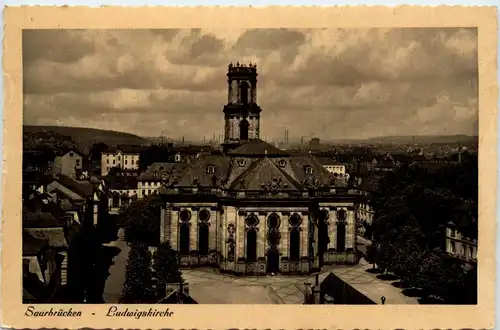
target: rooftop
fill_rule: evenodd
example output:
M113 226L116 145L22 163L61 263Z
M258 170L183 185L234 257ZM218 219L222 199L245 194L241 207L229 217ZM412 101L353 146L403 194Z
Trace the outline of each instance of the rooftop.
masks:
M232 150L228 153L229 155L240 156L246 156L251 157L268 155L266 156L288 156L287 152L277 148L269 143L264 141L260 139L253 139L240 146Z

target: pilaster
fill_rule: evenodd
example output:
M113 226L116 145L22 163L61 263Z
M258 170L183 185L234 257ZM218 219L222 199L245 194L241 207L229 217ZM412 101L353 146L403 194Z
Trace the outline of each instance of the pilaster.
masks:
M266 235L267 229L266 216L267 212L258 212L259 222L258 240L257 244L258 246L257 257L265 257L266 253Z
M301 240L300 245L301 249L300 254L303 257L308 257L308 237L309 217L309 212L302 212L301 234Z
M191 217L190 224L191 222L190 231L190 251L195 251L197 250L198 242L198 208L191 208Z
M209 231L209 250L216 250L217 248L217 227L219 223L219 222L217 218L218 213L216 207L211 207L213 208L210 208Z
M170 239L172 248L178 251L180 250L179 241L179 208L175 207L172 207L171 215L171 224L170 222L171 228L171 237ZM167 205L167 207L171 207L170 205Z
M355 214L353 209L352 208L348 208L347 212L346 235L346 249L350 248L354 249L355 245L356 232L355 229Z
M280 226L281 237L280 248L282 257L289 257L289 253L290 249L289 247L290 235L290 223L289 225L290 212L281 212L281 228Z
M228 213L227 208L228 207L224 206L224 212L220 215L220 219L221 221L218 229L220 241L219 239L219 247L222 258L226 259L227 257L227 253L228 225L227 217Z
M165 223L165 208L162 204L161 208L160 217L160 243L163 243L167 241L167 239L165 236L166 232Z
M237 250L237 258L245 257L245 241L246 235L245 224L244 219L245 221L245 212L239 211L238 211L237 215L236 230L237 230L236 234L237 240L236 244Z
M337 219L337 212L336 208L332 208L329 213L329 218L327 219L328 229L328 233L330 240L330 242L328 246L328 249L336 249L337 247L337 225L336 227Z

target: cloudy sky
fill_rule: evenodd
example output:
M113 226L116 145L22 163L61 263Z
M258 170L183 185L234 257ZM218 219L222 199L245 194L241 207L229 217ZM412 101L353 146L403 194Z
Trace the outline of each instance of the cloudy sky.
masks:
M325 139L336 138L363 138L386 135L477 134L478 99L477 36L476 29L327 29L293 30L280 29L168 30L44 30L23 31L24 90L24 124L78 126L117 130L145 136L160 136L162 129L166 137L204 138L223 132L223 106L227 101L227 65L231 62L257 63L259 75L257 101L263 110L261 120L261 136L271 139L283 138L285 129L289 130L290 139L315 136Z

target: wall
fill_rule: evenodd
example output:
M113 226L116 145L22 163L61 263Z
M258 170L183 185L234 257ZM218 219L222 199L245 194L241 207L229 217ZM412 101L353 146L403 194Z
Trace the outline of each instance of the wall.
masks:
M477 261L477 240L464 237L461 233L451 228L446 228L446 252L458 258L469 261Z
M82 156L72 151L71 151L63 155L55 157L54 166L54 172L59 174L66 175L72 177L76 177L76 169L82 170L83 162Z
M157 181L156 182L150 181L138 181L138 188L137 192L138 198L142 198L144 197L158 192L158 188L161 186L161 182Z
M123 169L139 169L139 154L125 153L118 151L117 153L103 152L101 155L101 175L106 176L111 168L120 166Z

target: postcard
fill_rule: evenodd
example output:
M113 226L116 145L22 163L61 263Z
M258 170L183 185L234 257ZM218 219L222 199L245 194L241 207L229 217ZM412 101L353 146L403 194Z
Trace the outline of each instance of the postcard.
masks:
M497 106L497 20L495 7L265 7L261 8L183 7L65 7L9 7L5 9L4 70L5 91L2 205L2 326L17 328L243 328L247 329L492 328L494 315Z

